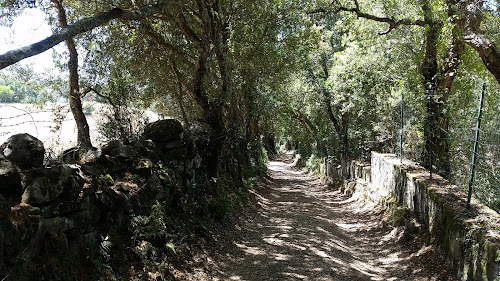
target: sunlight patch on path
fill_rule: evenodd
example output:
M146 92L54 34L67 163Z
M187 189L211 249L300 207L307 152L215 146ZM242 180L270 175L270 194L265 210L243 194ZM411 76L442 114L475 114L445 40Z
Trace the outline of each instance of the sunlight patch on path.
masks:
M374 204L364 202L360 196L347 197L337 191L328 189L314 176L298 169L291 164L278 161L269 161L269 177L261 182L261 187L255 191L259 211L252 215L241 228L231 247L226 249L230 255L225 255L224 267L220 269L220 280L263 281L302 280L438 280L409 278L400 271L414 266L411 262L412 257L404 256L402 252L386 246L397 237L397 233L383 227L379 215L374 213ZM290 157L285 161L292 162Z

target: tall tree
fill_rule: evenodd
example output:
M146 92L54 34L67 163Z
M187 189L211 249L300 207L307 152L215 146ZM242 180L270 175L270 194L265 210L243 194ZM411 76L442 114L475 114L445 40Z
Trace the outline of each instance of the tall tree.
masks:
M402 25L419 26L425 28L424 56L422 60L420 68L422 77L422 81L426 94L427 102L427 118L426 125L424 129L425 141L425 156L427 165L437 164L438 170L443 176L448 177L450 172L449 137L448 138L449 122L446 112L447 102L453 80L456 76L460 62L460 56L463 51L463 45L460 37L460 30L463 22L460 17L456 18L452 21L452 44L449 49L447 60L440 68L438 65L438 50L439 40L444 24L432 7L428 0L420 0L420 6L423 16L421 19L407 18L398 18L394 16L380 16L363 11L358 0L353 0L353 7L344 6L337 1L333 12L338 12L342 11L356 14L358 17L387 24L388 26L387 30L380 33L382 35L387 34L396 28ZM455 16L456 8L452 3L448 2L448 14ZM318 11L326 11L321 9Z
M77 141L78 145L87 148L91 148L92 144L89 130L89 126L85 115L83 111L78 70L78 53L73 38L67 38L65 42L69 52L68 70L69 72L69 90L68 97L71 111L75 120L77 128ZM66 11L63 5L63 0L51 0L58 14L59 24L62 28L67 28L68 26Z

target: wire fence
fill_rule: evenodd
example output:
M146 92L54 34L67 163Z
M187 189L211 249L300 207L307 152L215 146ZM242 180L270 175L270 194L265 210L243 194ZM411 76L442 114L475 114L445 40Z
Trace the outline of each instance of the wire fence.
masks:
M75 121L70 111L69 104L65 103L46 103L42 105L38 105L26 103L0 103L0 110L2 113L0 116L0 144L13 135L21 133L27 133L39 139L44 145L48 157L55 157L64 150L76 146L76 138L77 134ZM97 128L97 123L101 117L90 114L87 117L93 141L97 141L102 138Z
M478 97L474 102L455 110L446 107L444 102L431 94L412 101L424 105L420 111L414 109L414 104L404 102L408 98L403 91L401 95L401 100L398 110L398 144L393 151L400 156L418 162L423 166L430 170L431 177L436 174L443 176L461 188L471 196L499 212L500 210L500 110L495 102L489 103L485 96L488 89L484 85L478 89Z

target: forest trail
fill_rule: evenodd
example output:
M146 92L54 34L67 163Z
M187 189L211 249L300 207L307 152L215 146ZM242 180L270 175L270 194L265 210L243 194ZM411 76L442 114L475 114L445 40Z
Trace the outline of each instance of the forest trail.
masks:
M282 280L453 280L447 267L435 248L427 243L428 237L422 234L414 224L396 227L390 227L383 223L383 210L356 197L348 197L337 191L329 189L314 176L294 167L291 161L291 155L281 155L269 162L269 176L262 181L255 195L255 210L249 210L233 229L224 234L216 257L217 273L213 280L245 280L249 281Z

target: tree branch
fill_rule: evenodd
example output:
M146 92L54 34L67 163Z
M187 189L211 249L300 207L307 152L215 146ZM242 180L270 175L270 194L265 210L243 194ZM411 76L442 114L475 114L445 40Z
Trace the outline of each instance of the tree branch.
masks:
M100 93L99 91L95 90L95 88L88 86L81 94L82 99L85 95L86 95L91 92L93 92L98 96L108 101L108 102L113 108L117 108L116 104L113 102L111 98Z
M170 60L171 64L171 68L178 81L179 85L185 90L188 95L189 98L194 102L198 104L199 102L196 97L196 96L191 88L187 84L183 78L176 65L174 61L172 59Z
M383 35L387 34L394 29L402 25L413 26L425 26L434 23L425 20L417 19L416 20L405 18L407 19L397 19L390 17L382 17L362 12L358 1L354 0L354 7L350 8L339 4L338 1L334 1L334 5L337 6L332 9L318 8L309 12L309 14L322 13L329 13L350 12L355 14L359 18L363 18L374 21L388 24L388 29L385 31L379 33L379 35Z
M464 40L466 44L475 49L481 58L484 64L500 85L500 52L494 42L488 38L481 32L480 27L482 19L482 11L483 1L479 0L469 0L465 2L466 6L462 9L466 11L466 19L464 35Z
M144 26L143 24L143 29L140 29L140 32L149 37L154 42L170 52L185 63L190 67L194 67L193 63L189 61L179 48L168 42L163 38L163 36L154 31L150 24L145 24Z
M201 40L198 36L191 28L187 22L186 18L182 12L178 12L177 21L178 27L179 27L181 31L188 40L191 41L194 46L198 49L202 49L203 45Z
M48 50L60 43L73 37L79 34L87 32L95 28L106 24L113 19L119 19L128 21L141 19L161 11L165 5L165 4L142 8L137 10L126 10L115 8L100 14L94 17L81 20L57 31L52 35L36 43L13 50L12 50L0 55L0 69L3 69L24 59L39 54Z

